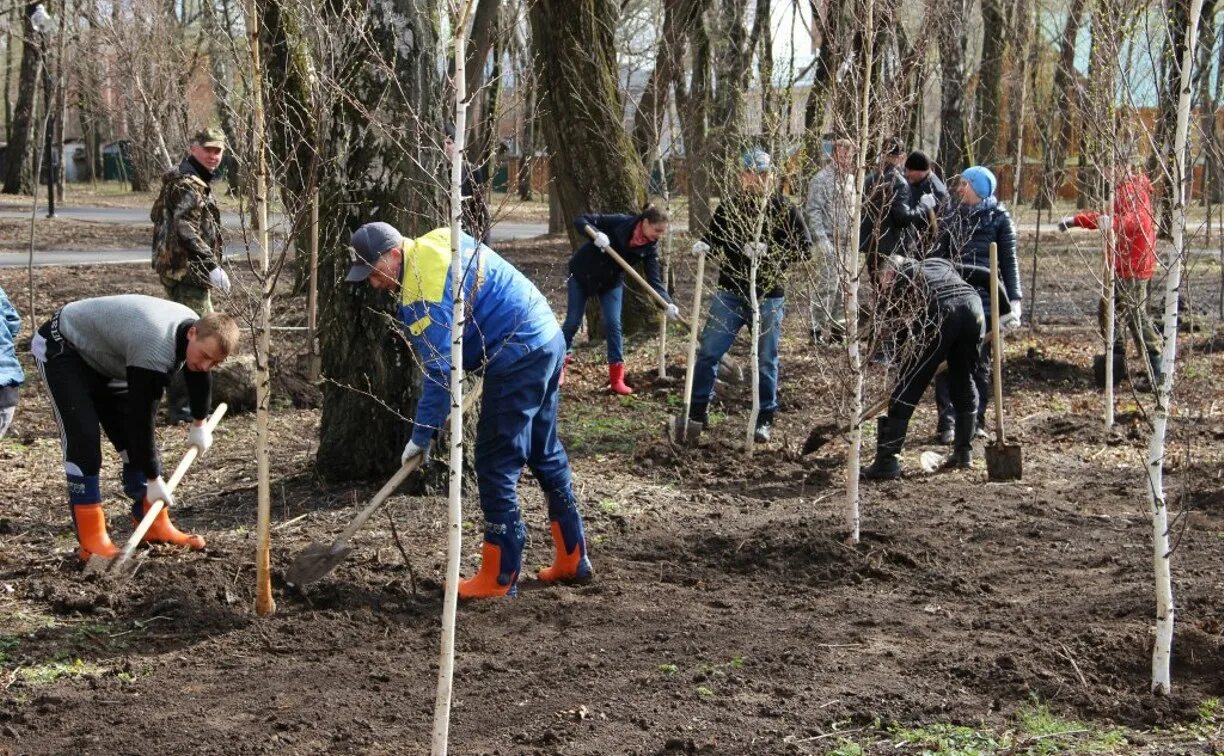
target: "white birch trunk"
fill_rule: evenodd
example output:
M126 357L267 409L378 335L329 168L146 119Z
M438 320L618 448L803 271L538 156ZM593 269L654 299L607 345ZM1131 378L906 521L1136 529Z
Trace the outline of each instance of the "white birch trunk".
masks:
M1156 637L1153 651L1151 691L1157 695L1167 695L1171 690L1170 663L1175 613L1172 589L1168 517L1163 482L1163 462L1166 434L1172 399L1177 343L1179 293L1185 249L1187 198L1186 158L1190 109L1191 76L1203 0L1192 0L1180 73L1177 117L1174 143L1172 244L1166 285L1163 324L1164 346L1161 364L1163 379L1158 387L1147 464L1149 479L1148 491L1153 533L1153 558L1156 601Z
M268 170L265 139L266 133L263 99L260 33L260 10L254 0L249 7L248 18L252 67L253 128L253 148L255 152L255 206L260 262L260 302L256 354L257 512L256 565L256 613L261 616L272 615L276 609L270 583L270 525L271 513L269 438L271 313L272 280L269 274L269 242L267 216Z
M659 345L657 378L664 381L667 377L666 371L667 355L667 336L668 320L666 316L660 318L659 335ZM664 284L669 280L670 265L672 260L672 235L669 231L664 242L664 252L661 267ZM659 149L657 160L663 185L663 194L665 209L670 217L670 195L665 166L661 149Z
M858 298L860 273L859 256L861 213L864 207L863 198L866 172L865 161L868 153L870 120L869 113L873 59L874 33L867 33L865 54L862 70L862 84L858 128L856 171L852 230L843 270L843 288L845 299L845 321L847 354L851 375L851 389L849 413L850 441L846 466L846 491L845 524L848 532L847 543L858 544L860 539L860 472L861 468L864 376L859 343L859 302ZM862 30L873 30L875 0L866 0L865 7L866 18Z
M460 236L462 163L465 146L466 119L465 62L468 21L476 0L467 0L460 12L453 42L455 102L454 145L450 165L450 230L452 257L450 266L453 301L451 341L449 467L447 561L438 675L431 749L432 756L443 756L448 751L449 718L453 685L454 654L459 574L462 542L463 412L463 333L465 322L464 277Z
M759 265L758 250L754 245L750 255L749 300L751 312L751 337L750 356L752 404L746 430L745 450L748 457L753 454L755 443L755 430L760 411L760 379L759 368L760 364L759 343L761 331L759 298L757 292L757 281ZM769 197L767 193L764 207L768 208Z
M1115 401L1114 373L1115 369L1114 346L1116 335L1115 292L1115 282L1113 252L1112 215L1110 228L1104 230L1102 236L1104 245L1103 296L1104 307L1105 375L1104 406L1104 429L1106 434L1110 433L1114 425ZM1107 191L1105 206L1108 212L1112 212L1112 188Z

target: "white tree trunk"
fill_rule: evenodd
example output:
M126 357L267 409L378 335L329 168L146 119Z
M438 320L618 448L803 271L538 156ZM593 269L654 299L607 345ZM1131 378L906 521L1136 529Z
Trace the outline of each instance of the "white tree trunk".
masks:
M442 756L448 751L449 718L453 685L454 651L460 562L462 545L463 406L463 332L465 323L464 270L460 240L462 162L465 146L466 120L465 59L469 20L476 0L466 0L460 11L454 37L455 136L450 168L450 212L452 312L450 391L451 395L450 426L447 563L442 620L442 632L431 750L432 756Z
M1103 336L1105 343L1104 431L1107 435L1111 432L1114 424L1115 404L1115 374L1114 344L1116 336L1115 287L1112 217L1110 228L1104 230L1102 235L1104 247L1103 294L1105 328ZM1112 188L1107 191L1105 206L1108 213L1112 208Z
M845 324L848 361L851 373L851 389L849 413L850 425L850 444L847 456L845 523L848 532L847 543L858 544L860 539L860 477L862 447L863 399L864 375L859 343L859 282L860 274L859 255L861 214L864 208L863 198L866 172L865 161L868 155L870 122L869 113L873 65L874 33L865 33L866 47L862 70L862 84L857 132L857 160L850 243L846 252L842 283L845 299ZM867 0L864 10L866 15L862 30L873 30L875 0Z
M266 133L262 83L263 79L260 52L260 10L254 0L249 7L248 22L252 66L253 134L252 146L255 153L255 205L260 263L260 304L256 354L257 508L256 569L256 611L261 617L273 614L277 608L271 592L270 573L270 524L271 514L269 436L270 388L270 354L272 279L269 275L269 243L267 213L268 170L265 139ZM164 143L159 129L158 138L164 152Z
M751 329L750 368L752 372L751 389L751 411L747 423L745 448L747 456L751 456L754 450L756 425L760 412L760 376L759 372L760 364L759 343L761 331L759 298L757 292L757 281L759 264L758 251L755 247L750 255L749 300L751 312ZM769 198L767 194L764 208L768 208ZM758 232L757 239L761 238Z
M666 370L667 358L667 336L668 320L665 316L660 318L659 333L659 345L657 378L663 380L667 378ZM665 286L669 279L670 266L672 262L672 234L669 230L664 241L664 252L661 267L663 279ZM670 200L670 193L667 178L665 165L661 148L656 151L658 156L657 161L663 186L664 207L669 215L671 211ZM660 138L655 142L661 142Z
M1172 588L1168 518L1163 481L1163 462L1166 434L1172 399L1177 343L1179 293L1185 249L1187 198L1186 158L1190 109L1191 76L1203 0L1192 0L1180 73L1178 105L1172 171L1174 205L1169 270L1166 285L1163 324L1164 346L1161 364L1163 379L1158 387L1147 464L1149 479L1148 492L1153 532L1153 556L1156 603L1156 637L1152 659L1152 693L1165 696L1171 691L1170 662L1175 613Z

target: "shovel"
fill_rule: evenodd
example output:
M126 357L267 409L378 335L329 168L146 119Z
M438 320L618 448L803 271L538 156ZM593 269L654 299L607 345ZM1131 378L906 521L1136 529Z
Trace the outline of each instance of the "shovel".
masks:
M997 246L994 242L990 245L991 307L992 336L995 343L992 349L993 371L993 393L994 397L997 435L995 442L986 446L985 455L989 480L994 481L1020 480L1022 475L1022 447L1018 444L1008 444L1005 435L1002 402L1002 344L1000 333L998 291L998 269Z
M314 541L296 557L285 573L285 583L292 587L300 587L316 581L328 574L345 559L352 549L347 543L352 537L407 477L419 468L425 458L425 454L418 454L407 461L375 495L367 506L357 514L342 533L329 546ZM469 413L482 393L483 384L483 378L463 397L463 413Z
M351 538L408 476L419 468L425 457L423 453L410 458L374 496L368 505L360 511L341 534L329 545L313 542L297 556L285 573L285 582L290 586L303 586L316 581L328 574L346 558L353 548L347 544Z
M686 367L682 410L680 415L674 418L670 428L672 437L676 442L693 445L702 429L702 423L690 422L691 396L693 387L698 339L697 330L691 328L689 334L689 343ZM706 255L703 251L698 257L692 313L700 313Z
M112 575L121 575L131 556L166 504L160 499L153 503L128 540L120 554L112 560L97 554L91 555L85 566L85 574L106 573ZM172 493L200 452L198 447L193 445L187 451L167 482L167 489ZM205 423L210 432L215 429L227 411L227 404L220 403Z

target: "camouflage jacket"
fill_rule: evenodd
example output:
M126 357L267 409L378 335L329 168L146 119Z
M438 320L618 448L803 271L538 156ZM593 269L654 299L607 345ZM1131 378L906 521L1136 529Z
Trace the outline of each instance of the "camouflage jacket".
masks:
M224 246L219 209L212 195L205 173L189 159L184 159L177 168L163 175L161 191L153 206L150 217L154 225L152 252L152 265L167 286L183 282L203 287L208 286L208 273L219 264Z

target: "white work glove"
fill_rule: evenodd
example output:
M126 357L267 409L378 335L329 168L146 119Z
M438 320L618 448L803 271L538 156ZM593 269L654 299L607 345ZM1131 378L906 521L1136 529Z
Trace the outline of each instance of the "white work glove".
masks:
M745 245L744 252L750 258L759 259L764 256L767 250L767 245L763 242L751 242Z
M1021 325L1021 303L1019 299L1010 303L1011 311L1000 318L1000 327L1007 330L1011 330L1018 329Z
M604 232L598 232L593 236L593 241L596 247L602 250L610 246L610 239Z
M922 195L919 200L919 205L927 210L933 210L936 206L936 200L933 194L928 192Z
M193 421L188 430L188 444L199 448L199 455L202 456L207 452L213 443L213 433L206 423L197 424Z
M151 504L161 500L164 504L168 509L174 505L173 497L170 492L163 477L159 476L154 479L147 482L146 494L145 498Z
M1068 231L1069 228L1077 226L1074 216L1066 216L1061 219L1058 225L1058 230L1064 232Z
M224 269L219 265L209 272L209 281L212 286L220 291L228 293L231 287L230 278Z
M1098 216L1097 225L1102 232L1110 230L1112 224L1112 220L1111 216L1104 214Z
M427 453L428 449L428 445L423 448L417 445L411 440L405 445L401 458L401 465L406 464L409 460L418 455L423 455Z
M677 305L673 304L669 304L664 311L667 320L677 320L680 316L680 311Z
M710 247L706 242L698 240L693 245L691 251L694 256L699 257L706 254L710 251Z

